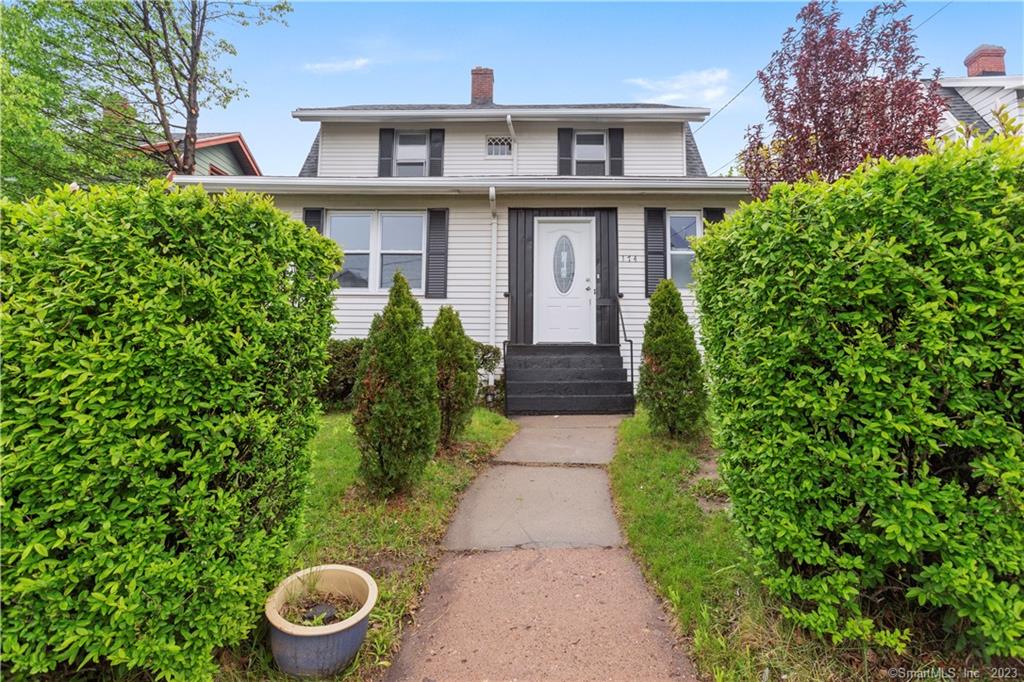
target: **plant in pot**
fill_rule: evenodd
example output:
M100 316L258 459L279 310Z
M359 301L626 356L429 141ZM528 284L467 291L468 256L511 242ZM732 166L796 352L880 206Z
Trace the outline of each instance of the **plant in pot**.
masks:
M267 599L265 611L270 625L270 641L272 654L279 669L288 674L300 676L324 676L338 673L352 661L365 638L370 613L378 597L377 585L370 575L357 568L336 564L328 564L305 569L293 574L280 583Z

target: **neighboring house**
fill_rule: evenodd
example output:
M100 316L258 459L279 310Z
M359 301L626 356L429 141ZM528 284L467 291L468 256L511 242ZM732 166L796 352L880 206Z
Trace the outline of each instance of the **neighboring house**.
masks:
M697 324L692 284L693 252L688 241L749 196L744 177L708 177L689 125L707 117L708 109L651 104L502 105L493 103L493 71L478 67L472 71L471 103L438 105L371 105L297 109L292 116L319 125L314 141L298 177L209 178L177 176L175 181L217 191L233 188L271 193L279 207L338 242L346 253L336 297L335 337L365 337L374 315L383 308L394 271L404 272L423 307L426 324L431 324L441 304L454 306L473 339L506 347L508 412L618 412L633 409L630 376L636 376L649 297L660 280L670 277L680 287L691 322Z
M212 175L227 176L258 176L262 174L252 154L240 132L220 132L218 133L198 133L196 144L195 175L208 176ZM166 150L169 145L166 141L146 148L158 153ZM180 144L184 134L174 134L175 143Z
M971 52L964 61L967 71L967 77L944 77L939 80L940 92L947 106L940 128L940 136L947 136L955 133L958 124L963 123L973 126L978 132L988 132L996 123L993 112L1003 105L1019 122L1024 123L1024 75L1006 75L1005 62L1005 49L999 46L985 44L980 46Z

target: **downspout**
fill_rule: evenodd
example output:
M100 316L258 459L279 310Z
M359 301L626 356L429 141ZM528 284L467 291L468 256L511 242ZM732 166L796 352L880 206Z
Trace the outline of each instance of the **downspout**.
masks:
M498 223L496 203L496 190L494 186L490 186L488 192L491 217L490 283L489 322L489 343L492 347L496 345L496 301L497 291ZM488 386L494 386L494 372L488 375Z
M509 133L512 139L513 165L513 175L518 175L518 140L517 135L513 126L512 118L512 114L506 114L506 122Z

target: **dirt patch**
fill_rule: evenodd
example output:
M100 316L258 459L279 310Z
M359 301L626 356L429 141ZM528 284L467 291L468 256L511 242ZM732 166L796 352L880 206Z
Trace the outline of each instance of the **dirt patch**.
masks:
M698 459L696 470L684 484L685 490L693 495L699 507L706 513L711 513L725 510L730 507L728 494L718 472L718 461L719 451L714 448L709 439L705 438L694 447L694 453Z
M280 611L280 615L288 621L294 624L308 626L316 626L327 625L343 621L358 612L364 604L348 595L332 592L314 591L305 592L286 604Z
M407 557L398 552L387 550L381 551L359 559L362 568L376 578L383 578L391 575L398 577L405 575L410 565L415 559L411 557Z

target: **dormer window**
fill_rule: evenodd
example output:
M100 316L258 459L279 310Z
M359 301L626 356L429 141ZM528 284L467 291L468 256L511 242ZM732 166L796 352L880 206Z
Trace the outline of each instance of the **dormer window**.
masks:
M575 176L603 176L607 174L607 137L605 131L576 131L574 148Z
M399 131L395 133L395 162L394 176L399 177L421 177L427 175L428 144L428 134L426 130L410 131Z

